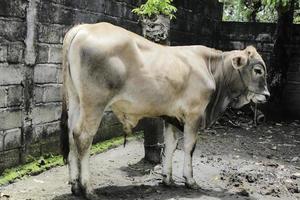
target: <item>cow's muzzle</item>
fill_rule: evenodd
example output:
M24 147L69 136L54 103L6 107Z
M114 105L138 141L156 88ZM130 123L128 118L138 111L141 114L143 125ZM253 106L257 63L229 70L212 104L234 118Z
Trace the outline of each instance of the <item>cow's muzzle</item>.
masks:
M255 94L252 99L253 102L256 103L264 103L268 100L270 96L270 93L267 89L265 90L260 94Z

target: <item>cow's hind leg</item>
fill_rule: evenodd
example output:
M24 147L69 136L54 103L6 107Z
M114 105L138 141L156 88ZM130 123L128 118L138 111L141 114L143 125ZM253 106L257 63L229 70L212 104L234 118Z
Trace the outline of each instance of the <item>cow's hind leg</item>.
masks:
M68 160L69 174L72 193L77 196L81 194L81 190L79 184L79 171L77 147L76 147L73 135L73 131L76 124L78 120L80 114L79 109L79 105L78 101L74 98L70 98L69 101L69 112L68 110L69 115L69 119L68 123L70 128L69 133L69 144L70 152L69 150Z
M176 149L178 141L176 135L176 128L170 124L166 123L166 127L164 131L164 143L165 143L163 155L163 172L163 183L168 186L173 184L172 173L172 161L173 155Z
M95 197L92 190L90 183L89 160L89 152L92 142L93 138L97 131L100 124L102 115L104 110L104 106L99 106L89 104L88 106L82 105L80 107L80 116L77 124L73 134L75 143L77 148L78 158L79 181L79 185L81 190L86 198L89 199Z
M185 183L188 188L196 189L199 187L193 177L192 157L195 149L197 137L198 120L191 120L189 121L187 121L184 127L184 161L183 172L183 176L185 179L186 183Z

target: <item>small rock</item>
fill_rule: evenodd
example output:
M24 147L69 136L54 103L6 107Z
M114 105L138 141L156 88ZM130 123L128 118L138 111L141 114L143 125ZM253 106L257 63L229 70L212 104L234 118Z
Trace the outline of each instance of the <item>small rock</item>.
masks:
M299 189L298 184L291 182L293 181L287 181L286 179L285 184L285 185L289 192L294 193L299 193L300 192Z
M249 197L250 196L248 191L247 191L244 189L241 190L241 191L237 193L239 195Z
M300 173L295 173L291 175L292 180L293 179L297 179L300 178Z
M248 174L247 176L246 174L246 178L249 183L254 183L257 179L257 177L256 176L252 174Z
M44 183L44 181L36 179L33 179L34 182L39 183Z
M270 148L273 150L277 150L277 148L278 147L274 146Z
M45 160L44 159L40 159L38 162L38 166L40 167L46 164Z
M291 159L291 162L297 162L299 159L299 157L295 157Z
M285 166L284 165L280 165L279 164L278 169L283 170L285 169Z
M273 162L269 162L265 164L265 166L274 167L276 168L280 165L278 164Z

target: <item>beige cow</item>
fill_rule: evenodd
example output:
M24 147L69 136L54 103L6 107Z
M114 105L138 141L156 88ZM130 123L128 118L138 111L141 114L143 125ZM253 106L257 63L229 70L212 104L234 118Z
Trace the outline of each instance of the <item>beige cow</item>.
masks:
M158 45L122 28L106 23L84 24L73 27L65 36L63 47L64 102L63 104L62 123L63 132L62 139L66 143L62 148L69 165L70 179L73 194L82 195L90 199L93 195L89 179L89 150L94 136L99 126L104 110L110 107L123 125L126 133L130 133L140 119L144 117L155 117L164 116L168 124L164 133L165 143L163 163L163 182L168 185L172 183L172 156L177 144L177 140L174 133L180 130L184 131L184 157L183 176L188 187L195 188L197 184L193 177L192 164L192 155L195 147L198 125L210 125L227 106L240 107L252 101L256 103L263 103L269 95L266 82L266 65L254 47L248 47L244 50L239 50L224 52L216 50L203 46L181 46L171 47Z

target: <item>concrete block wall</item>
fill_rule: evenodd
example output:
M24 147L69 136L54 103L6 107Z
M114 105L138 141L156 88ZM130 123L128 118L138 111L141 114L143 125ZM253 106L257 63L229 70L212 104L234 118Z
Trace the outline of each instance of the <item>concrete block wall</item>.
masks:
M61 52L63 37L67 30L75 24L84 23L93 23L105 21L120 25L138 33L142 32L136 18L130 11L141 2L128 0L121 1L101 0L11 0L0 2L0 51L0 150L0 173L6 168L28 161L33 157L37 157L47 153L57 153L59 149L59 123L61 111L61 89L62 83ZM121 134L122 128L113 115L108 112L95 139L97 141Z
M16 0L14 1L1 1L0 4L0 68L0 141L0 172L3 167L14 165L20 161L20 149L22 149L22 129L24 122L24 102L23 98L24 90L25 62L24 63L25 46L24 41L26 38L26 12L27 0Z
M289 68L289 69L287 73L287 83L284 89L283 99L283 103L285 106L285 114L288 116L295 118L300 118L300 25L294 25L292 36L291 44L288 44Z
M170 37L171 45L194 45L198 44L205 45L212 47L215 46L215 40L217 24L222 20L223 7L222 4L217 1L211 0L188 0L184 1L178 0L174 0L174 4L177 8L176 19L172 20L171 23Z

